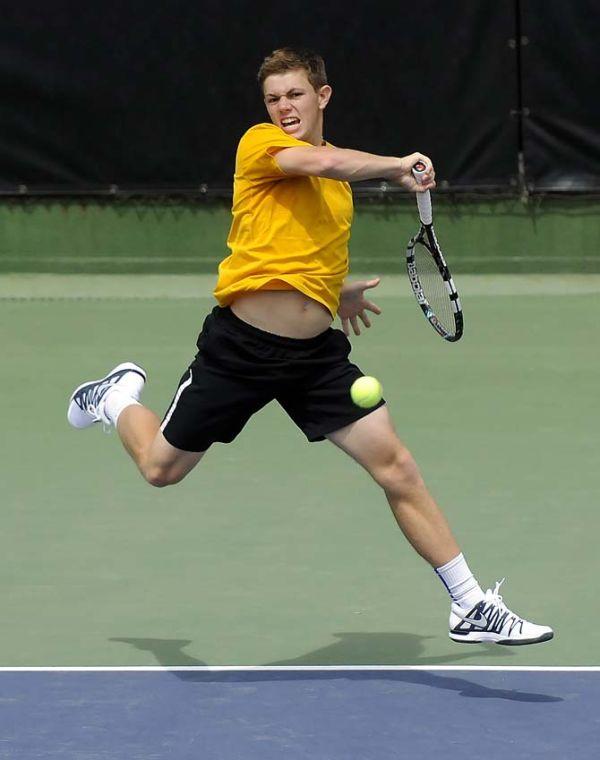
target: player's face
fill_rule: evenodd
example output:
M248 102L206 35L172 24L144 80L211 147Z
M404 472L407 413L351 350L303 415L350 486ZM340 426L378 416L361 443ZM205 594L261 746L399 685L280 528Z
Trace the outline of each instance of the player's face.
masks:
M331 89L327 84L316 91L308 80L305 69L298 69L268 76L264 81L263 90L265 102L271 121L288 134L296 138L319 146L322 141L322 134L323 112L331 95Z

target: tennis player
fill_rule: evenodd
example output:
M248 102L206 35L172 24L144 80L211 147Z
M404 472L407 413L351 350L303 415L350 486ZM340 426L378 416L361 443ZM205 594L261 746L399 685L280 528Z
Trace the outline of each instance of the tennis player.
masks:
M380 279L348 282L348 245L353 209L350 181L382 178L417 193L436 187L431 159L417 152L400 158L334 147L323 139L323 115L332 94L322 58L309 50L285 48L274 51L261 65L258 78L270 122L253 125L240 139L236 157L231 228L227 243L231 254L222 261L214 294L218 304L206 318L197 342L198 353L184 374L163 420L138 402L147 376L142 368L130 361L119 365L101 379L80 384L69 401L68 420L76 429L100 422L116 428L124 446L149 484L160 487L178 483L197 465L213 442L232 442L253 413L275 399L310 441L329 440L360 464L382 488L398 524L414 549L434 568L451 596L450 637L457 642L496 642L502 644L529 644L552 639L552 629L526 621L506 607L497 587L484 593L468 566L442 512L428 492L412 455L398 438L384 400L368 410L352 404L349 388L362 373L349 359L351 330L357 335L380 310L366 295ZM410 171L417 160L427 167L421 184L417 184ZM336 315L341 319L342 330L331 328Z

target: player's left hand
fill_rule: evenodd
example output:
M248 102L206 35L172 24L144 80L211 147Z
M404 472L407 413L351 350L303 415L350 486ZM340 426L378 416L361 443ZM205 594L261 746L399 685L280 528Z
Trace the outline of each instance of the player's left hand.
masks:
M357 336L361 334L359 323L359 317L365 327L369 328L371 324L367 311L380 315L382 310L374 303L366 299L364 294L366 290L377 286L380 282L380 278L377 277L369 280L359 280L347 283L342 288L338 313L341 320L343 330L346 336L350 336L350 325Z

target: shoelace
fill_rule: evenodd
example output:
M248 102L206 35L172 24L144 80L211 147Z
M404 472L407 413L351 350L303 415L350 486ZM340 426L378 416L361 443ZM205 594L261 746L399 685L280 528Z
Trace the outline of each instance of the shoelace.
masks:
M507 608L503 601L503 597L499 594L499 590L506 578L496 582L494 589L487 600L497 607L497 622L496 627L500 632L507 624L511 632L516 626L523 625L524 620Z
M499 594L499 590L502 585L505 581L505 577L501 580L496 582L493 592L491 592L491 599L502 611L507 609L503 602L503 597Z

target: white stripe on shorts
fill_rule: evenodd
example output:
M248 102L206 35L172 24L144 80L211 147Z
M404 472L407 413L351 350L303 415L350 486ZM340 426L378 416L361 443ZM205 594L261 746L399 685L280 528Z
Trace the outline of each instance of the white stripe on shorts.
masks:
M172 415L176 408L178 402L184 390L191 385L192 381L192 371L190 368L189 373L189 378L182 383L178 389L172 404L167 413L160 427L161 431L164 431L164 429L170 420Z

